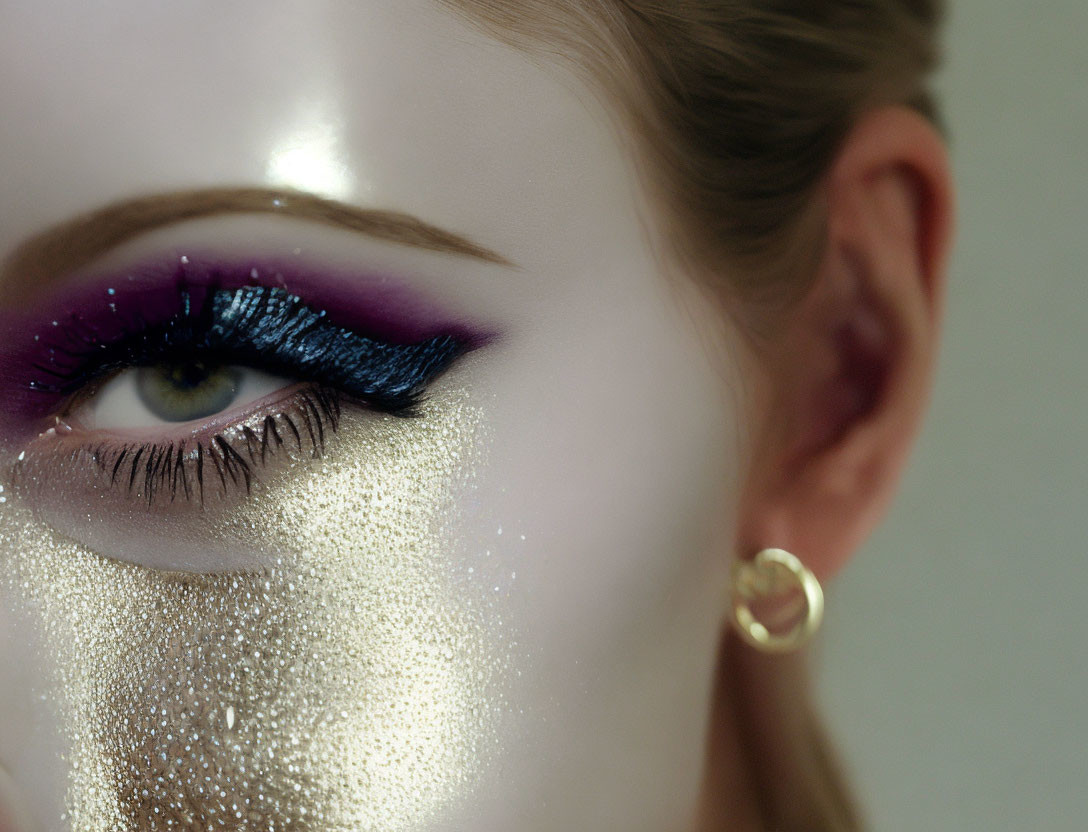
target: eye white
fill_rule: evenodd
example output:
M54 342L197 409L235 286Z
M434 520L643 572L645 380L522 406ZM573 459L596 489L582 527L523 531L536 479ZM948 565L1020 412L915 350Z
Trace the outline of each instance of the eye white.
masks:
M78 421L82 426L93 429L119 430L170 427L176 428L181 423L163 419L151 411L141 398L137 386L137 375L140 368L128 368L113 377L83 403L76 415ZM239 379L233 398L220 412L227 412L259 400L295 383L294 379L274 375L246 367L234 367Z

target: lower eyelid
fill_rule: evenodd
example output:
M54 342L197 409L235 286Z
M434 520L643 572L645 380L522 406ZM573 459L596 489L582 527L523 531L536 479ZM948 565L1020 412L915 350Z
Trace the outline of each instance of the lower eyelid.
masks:
M61 424L35 439L18 458L12 484L34 505L43 488L83 495L94 504L108 496L107 508L127 499L151 509L195 503L203 508L208 502L246 496L270 465L320 457L338 427L342 406L341 395L330 389L300 382L282 390L224 423L206 424L183 435L163 436L161 432L150 436L90 430Z

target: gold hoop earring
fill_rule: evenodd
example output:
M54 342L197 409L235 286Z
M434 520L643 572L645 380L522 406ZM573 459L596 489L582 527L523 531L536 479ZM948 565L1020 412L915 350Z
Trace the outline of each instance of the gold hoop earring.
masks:
M817 578L796 556L782 549L768 548L759 552L752 561L739 561L734 564L732 572L732 623L745 641L758 650L769 653L783 653L795 650L804 645L818 629L822 620L824 603L822 589ZM801 589L806 605L803 615L788 632L780 634L774 633L757 619L751 608L752 602L783 595L792 589Z

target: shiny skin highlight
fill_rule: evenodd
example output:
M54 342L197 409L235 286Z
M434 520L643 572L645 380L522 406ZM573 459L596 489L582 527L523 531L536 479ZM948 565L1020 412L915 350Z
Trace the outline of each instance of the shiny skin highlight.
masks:
M407 420L360 410L346 411L335 440L320 459L300 459L295 470L211 520L206 535L240 536L270 559L266 569L226 574L164 572L118 561L85 547L38 519L32 509L13 500L1 505L0 546L10 593L39 631L51 682L41 693L55 713L71 764L65 809L72 832L173 829L412 830L433 822L471 790L495 743L495 725L505 707L502 681L509 668L498 615L480 593L458 582L442 523L455 490L470 487L483 450L480 415L458 391L429 397L420 418Z

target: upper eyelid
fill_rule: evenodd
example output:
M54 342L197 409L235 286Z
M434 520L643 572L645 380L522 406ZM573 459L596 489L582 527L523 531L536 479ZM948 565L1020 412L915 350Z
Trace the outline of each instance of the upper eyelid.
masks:
M270 286L301 295L308 307L327 310L329 320L346 329L395 344L418 342L439 334L453 336L467 352L505 339L504 329L453 313L427 295L417 292L410 277L359 267L339 267L308 257L224 255L217 249L190 251L191 256L150 255L103 272L85 274L65 285L65 290L33 305L16 309L0 309L0 376L0 395L6 406L0 413L0 447L13 446L43 428L63 402L30 389L30 381L42 374L31 366L48 355L45 348L64 330L94 329L104 343L113 341L136 326L130 319L167 320L178 310L178 287L181 283L206 292L214 285L226 290Z
M181 338L176 329L189 327L188 340L175 343L173 349L206 351L217 346L232 348L237 362L285 373L312 371L322 374L317 380L335 385L373 405L396 411L409 411L417 399L413 391L423 386L430 377L467 351L467 346L453 337L437 337L415 344L393 345L337 327L326 319L323 311L313 311L296 296L268 287L251 287L235 290L208 290L197 307L186 289L182 288L177 316L93 349L65 369L63 363L38 369L62 380L69 373L64 383L38 382L35 386L47 392L70 395L109 372L145 361L170 358L168 339ZM268 322L276 313L288 318ZM268 326L279 326L269 333Z

